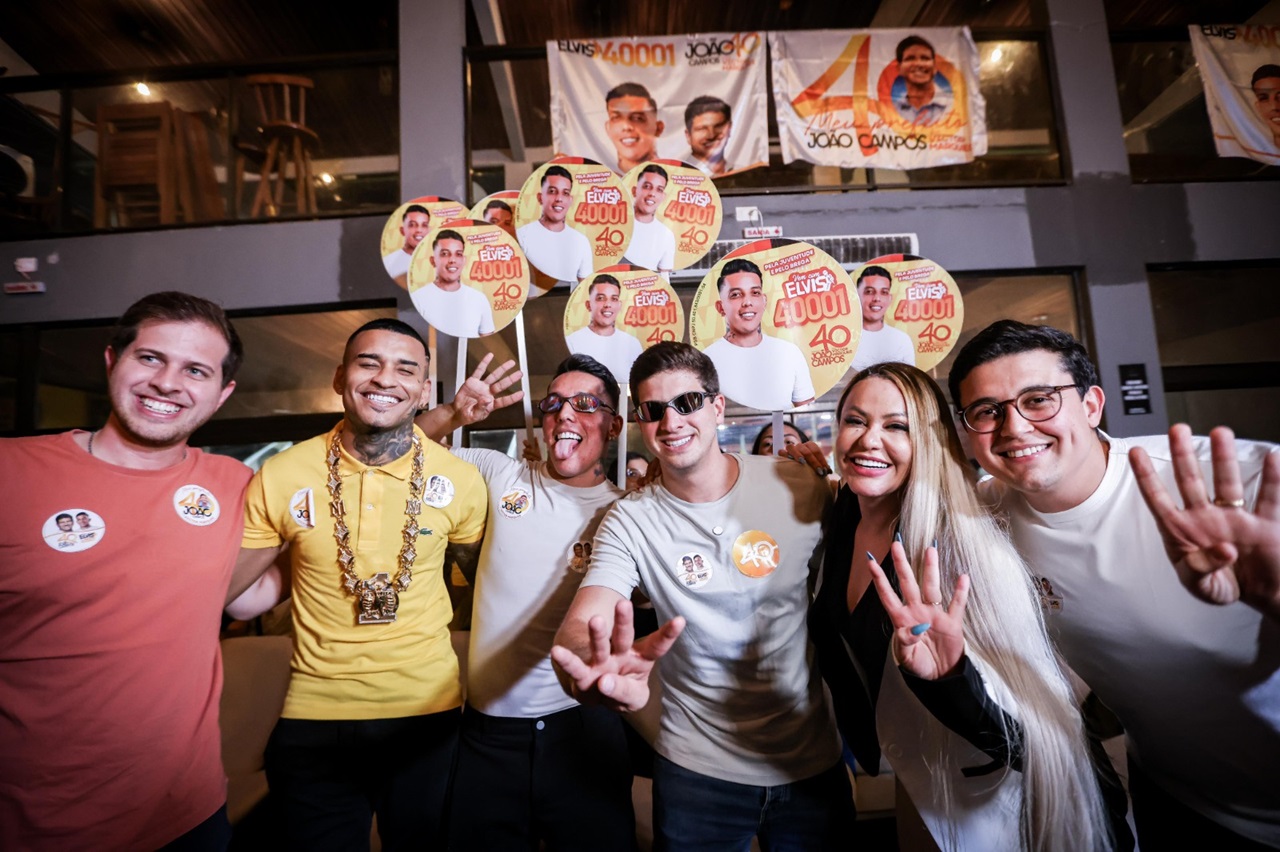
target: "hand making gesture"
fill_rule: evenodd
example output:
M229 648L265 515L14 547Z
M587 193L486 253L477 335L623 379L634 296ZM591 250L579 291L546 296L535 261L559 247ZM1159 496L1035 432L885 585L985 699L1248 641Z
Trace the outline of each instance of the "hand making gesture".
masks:
M877 592L893 626L893 652L900 665L909 672L923 679L934 680L951 673L959 663L964 653L963 619L970 582L967 573L958 576L949 608L943 609L936 547L926 549L922 586L918 585L899 538L893 543L891 552L902 595L900 599L877 561L868 553L869 566Z
M1207 491L1188 425L1178 424L1170 428L1169 439L1174 478L1184 504L1180 509L1161 481L1147 453L1141 447L1130 450L1130 460L1139 488L1160 529L1167 553L1184 586L1199 599L1219 606L1240 601L1280 621L1280 455L1273 451L1265 459L1257 501L1253 511L1247 510L1232 430L1222 426L1210 432L1213 479L1213 497Z

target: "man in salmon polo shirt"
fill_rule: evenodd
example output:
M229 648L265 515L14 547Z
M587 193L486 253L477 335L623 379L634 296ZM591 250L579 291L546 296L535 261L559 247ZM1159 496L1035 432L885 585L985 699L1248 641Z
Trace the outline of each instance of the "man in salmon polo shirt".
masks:
M121 316L105 352L111 414L99 430L0 440L0 481L10 493L0 530L0 849L223 850L230 841L218 722L222 675L218 638L221 611L242 535L242 498L252 471L238 461L187 446L190 435L216 412L233 390L243 346L221 308L201 298L166 291L140 299ZM58 517L86 515L94 534L61 530Z

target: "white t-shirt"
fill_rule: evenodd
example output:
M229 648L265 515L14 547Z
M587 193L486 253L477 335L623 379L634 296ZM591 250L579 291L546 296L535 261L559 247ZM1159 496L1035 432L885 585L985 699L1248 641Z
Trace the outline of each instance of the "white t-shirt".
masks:
M855 373L874 364L889 362L900 362L915 366L915 348L911 336L901 330L885 324L879 331L862 330L851 366L851 372Z
M575 287L578 281L591 275L593 271L592 249L587 237L566 224L561 231L549 231L540 221L536 220L517 229L516 237L530 263L544 274Z
M808 563L821 536L820 520L831 499L827 483L803 466L768 458L734 455L740 477L727 495L711 503L687 503L659 485L626 495L609 511L597 532L591 568L582 585L607 587L628 598L637 585L652 601L660 623L679 615L687 619L685 630L657 666L661 688L659 730L653 747L664 757L692 771L740 784L773 786L809 778L830 768L839 759L840 745L807 635ZM735 566L735 557L756 574L777 566L764 576L748 576Z
M467 703L492 716L531 718L551 714L578 704L565 694L553 671L549 655L553 641L587 568L596 529L607 510L623 492L609 482L586 488L567 486L548 475L545 463L520 462L493 450L457 449L454 454L477 467L489 488L489 518L478 562L467 668Z
M384 267L389 275L394 279L403 276L407 276L410 265L412 254L400 248L387 255L383 256Z
M675 234L655 216L651 222L634 221L631 240L625 252L625 259L632 264L656 271L668 271L674 268L676 245Z
M758 345L751 347L738 347L721 337L703 351L714 362L719 378L721 392L737 403L763 411L790 410L795 404L815 397L814 387L803 353L794 343L765 334Z
M488 300L482 293L462 283L456 291L446 291L432 283L421 287L411 293L411 299L414 306L427 321L440 331L455 337L473 338L494 332L493 311Z
M643 351L640 341L633 336L615 328L614 334L606 336L598 335L587 326L567 336L566 341L569 351L575 354L579 353L589 355L607 367L619 383L628 382L632 364Z
M1161 788L1186 805L1242 835L1267 845L1280 846L1280 626L1242 603L1219 607L1197 600L1181 585L1167 557L1156 524L1141 496L1126 454L1132 446L1146 448L1168 492L1176 496L1167 437L1111 438L1105 476L1096 491L1080 505L1061 513L1043 514L1030 508L1021 494L990 478L979 488L1008 518L1013 539L1034 575L1049 580L1054 595L1046 600L1045 624L1068 663L1117 715L1128 734L1130 753ZM1275 445L1236 441L1247 505L1252 508L1257 496L1262 461ZM1212 482L1209 439L1195 439L1205 481Z

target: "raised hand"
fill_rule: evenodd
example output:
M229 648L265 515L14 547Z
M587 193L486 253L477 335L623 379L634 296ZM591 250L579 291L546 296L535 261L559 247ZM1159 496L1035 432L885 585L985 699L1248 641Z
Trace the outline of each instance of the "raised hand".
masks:
M1210 432L1214 497L1209 496L1194 448L1191 430L1185 423L1170 428L1169 439L1174 478L1183 501L1181 509L1165 487L1146 452L1141 447L1130 450L1130 462L1142 494L1160 529L1168 556L1184 586L1198 599L1221 606L1240 601L1280 621L1280 455L1273 451L1265 459L1257 503L1252 513L1245 508L1244 493L1232 430L1221 426Z
M613 630L607 631L605 619L597 614L588 621L590 648L585 658L560 645L552 646L551 658L573 682L573 696L583 703L599 704L621 712L639 711L649 700L649 675L656 661L667 653L684 628L685 620L679 616L663 625L654 633L635 642L632 603L628 600L621 600L615 605Z
M900 599L877 561L868 553L869 566L877 592L894 628L892 643L895 657L903 668L920 678L935 680L952 672L959 663L964 653L963 619L969 588L968 574L958 576L949 608L943 609L936 548L930 547L926 551L923 573L923 589L917 582L900 541L894 541L891 553L902 593Z
M488 353L480 361L476 368L458 390L452 403L458 425L469 425L484 419L495 409L505 407L523 399L523 391L519 390L503 395L503 391L519 382L523 372L515 368L515 360L507 360L485 376L485 371L494 358L493 353Z
M530 438L525 438L522 443L522 459L535 463L545 460L539 443L536 439Z
M828 464L828 460L820 445L812 441L802 443L787 445L778 451L777 455L807 464L820 476L829 476L832 472Z

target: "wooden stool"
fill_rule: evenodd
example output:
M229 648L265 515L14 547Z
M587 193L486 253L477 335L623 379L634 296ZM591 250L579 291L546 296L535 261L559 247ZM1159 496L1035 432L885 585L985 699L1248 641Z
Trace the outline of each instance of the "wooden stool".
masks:
M305 107L306 91L315 87L310 78L285 75L252 75L245 78L245 83L253 87L259 111L260 126L259 131L267 145L260 173L261 177L250 215L256 218L264 212L269 216L278 216L282 205L286 172L291 165L295 183L295 208L299 215L313 214L317 211L311 160L312 152L319 148L319 139L316 133L307 127Z
M172 110L167 100L161 102L101 105L98 110L98 160L96 172L95 227L107 227L110 213L114 213L115 224L121 227L152 224L173 224L177 217L176 188L173 143Z

